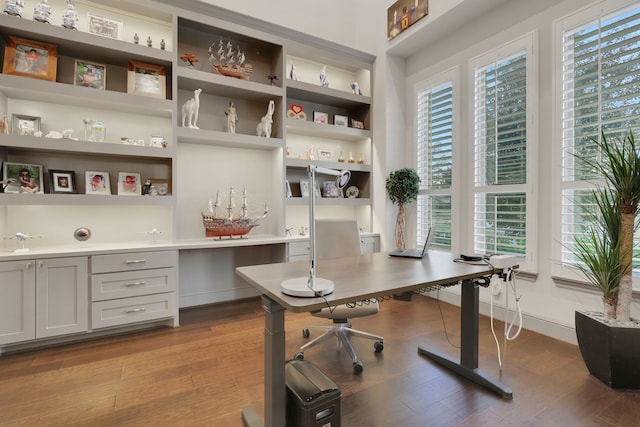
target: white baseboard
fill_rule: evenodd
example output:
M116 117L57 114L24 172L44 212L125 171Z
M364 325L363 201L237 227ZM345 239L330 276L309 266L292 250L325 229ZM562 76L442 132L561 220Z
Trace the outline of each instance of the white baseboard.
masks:
M523 329L529 330L534 332L576 345L577 345L575 330L573 327L556 323L548 320L539 318L525 314L523 314ZM460 295L448 292L439 292L439 300L458 306L460 305ZM490 315L490 304L486 302L480 301L479 308L480 314L489 317ZM497 311L494 306L494 317L499 320L504 321L504 309L500 307ZM435 299L436 292L424 294ZM510 317L513 313L509 312Z

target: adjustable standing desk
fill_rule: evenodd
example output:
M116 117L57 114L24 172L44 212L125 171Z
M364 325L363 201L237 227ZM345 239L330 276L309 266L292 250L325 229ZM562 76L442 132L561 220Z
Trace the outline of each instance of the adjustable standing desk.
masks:
M448 285L462 280L461 320L461 344L459 360L444 354L429 351L421 347L417 348L419 353L451 369L469 379L496 392L506 398L512 398L512 390L478 369L478 346L479 286L473 279L488 275L494 270L489 266L455 263L453 254L431 250L428 256L422 259L395 258L383 253L364 254L356 257L322 260L316 264L317 277L333 280L336 291L323 298L300 298L287 296L280 292L281 282L285 279L308 276L309 263L304 261L238 267L236 273L258 289L262 294L262 306L265 311L265 353L264 357L265 379L264 408L265 419L263 423L252 407L243 408L242 417L246 426L282 427L286 425L285 347L284 310L295 312L310 312L324 307L391 295L437 285Z

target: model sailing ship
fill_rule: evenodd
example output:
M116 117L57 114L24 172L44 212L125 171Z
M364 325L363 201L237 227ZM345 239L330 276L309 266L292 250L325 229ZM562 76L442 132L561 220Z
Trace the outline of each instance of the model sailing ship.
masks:
M212 63L213 67L219 74L245 80L249 80L252 73L252 65L245 63L245 54L241 51L239 45L235 49L230 40L225 44L221 38L217 44L215 42L209 47L208 52L209 61Z
M253 228L259 225L261 220L267 215L268 211L265 205L264 213L260 216L252 217L248 217L248 209L246 192L246 188L243 190L242 203L239 217L233 219L233 210L235 207L233 186L229 188L229 201L226 209L227 213L227 217L217 217L217 210L220 205L220 200L219 193L217 193L215 202L210 200L206 212L202 212L203 224L205 228L206 237L218 237L218 238L239 236L241 238L245 235Z

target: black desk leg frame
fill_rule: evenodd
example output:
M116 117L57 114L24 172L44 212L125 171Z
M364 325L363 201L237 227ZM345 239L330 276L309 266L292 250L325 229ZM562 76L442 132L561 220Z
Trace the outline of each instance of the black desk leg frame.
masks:
M264 427L286 426L286 395L285 372L285 351L284 308L263 294L262 299L262 307L265 311L264 370L265 368L264 400L265 420L263 422L252 407L245 407L242 411L242 419L246 427Z
M479 285L472 281L464 281L462 285L461 310L461 337L460 360L442 353L429 351L421 347L418 348L418 353L425 356L470 380L501 395L505 398L511 399L513 395L512 390L478 368L479 316Z

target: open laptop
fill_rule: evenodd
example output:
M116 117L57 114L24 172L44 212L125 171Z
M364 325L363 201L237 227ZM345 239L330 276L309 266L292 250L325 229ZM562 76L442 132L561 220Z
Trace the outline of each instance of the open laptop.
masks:
M431 242L433 238L433 228L430 228L426 239L423 248L399 250L390 251L388 255L396 257L417 258L422 258L427 255Z

